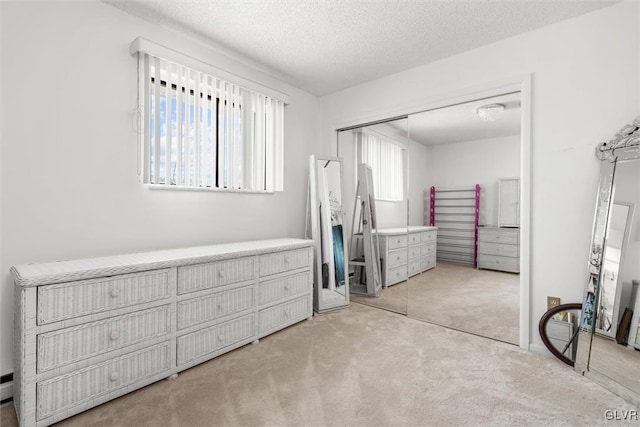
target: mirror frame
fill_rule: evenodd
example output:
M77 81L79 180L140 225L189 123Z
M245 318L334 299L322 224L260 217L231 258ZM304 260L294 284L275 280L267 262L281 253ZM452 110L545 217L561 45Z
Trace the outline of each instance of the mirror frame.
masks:
M322 294L322 249L320 223L318 212L319 207L318 202L318 178L317 161L329 162L332 161L339 163L340 177L340 195L342 208L343 225L346 219L346 214L343 197L344 193L344 172L342 159L337 157L319 157L312 154L309 158L309 206L311 226L311 236L314 241L314 312L321 313L343 309L349 306L350 300L348 266L349 255L345 231L345 226L342 230L343 238L343 263L345 270L345 290L344 301L337 303L327 304L323 301Z
M596 149L596 156L601 162L601 166L593 230L588 263L587 279L583 300L583 308L579 326L578 347L574 369L584 375L618 395L630 401L640 404L640 394L628 389L596 371L590 370L590 357L592 340L595 333L597 301L600 289L599 284L602 278L602 267L608 219L611 211L613 190L616 166L619 161L633 160L640 161L640 115L632 123L622 128L611 141L599 144Z

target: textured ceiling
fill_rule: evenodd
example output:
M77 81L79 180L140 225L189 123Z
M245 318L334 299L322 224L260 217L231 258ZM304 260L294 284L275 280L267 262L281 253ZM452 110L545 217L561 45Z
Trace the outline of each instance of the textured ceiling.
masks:
M521 115L520 100L520 92L484 99L416 114L409 115L409 126L410 138L425 145L431 145L469 141L516 135L520 134L520 119ZM505 111L497 121L483 121L477 116L476 111L479 106L496 103L505 105Z
M437 60L613 4L619 1L547 0L425 0L421 1L287 0L157 0L151 1L129 0L102 0L109 4L153 22L188 33L230 56L311 93L320 96L419 65Z

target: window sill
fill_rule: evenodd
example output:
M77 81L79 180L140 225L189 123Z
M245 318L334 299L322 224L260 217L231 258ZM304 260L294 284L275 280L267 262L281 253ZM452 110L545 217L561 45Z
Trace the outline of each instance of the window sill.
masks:
M229 189L223 189L200 187L192 187L171 185L157 184L144 184L148 189L153 190L183 191L205 192L220 193L233 193L256 194L274 194L274 191L258 190Z

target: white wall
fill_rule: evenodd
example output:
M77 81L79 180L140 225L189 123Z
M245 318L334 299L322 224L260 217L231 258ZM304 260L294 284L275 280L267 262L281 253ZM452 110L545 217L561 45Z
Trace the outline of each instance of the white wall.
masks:
M14 264L76 258L213 243L289 236L303 237L307 186L308 156L319 143L319 99L218 54L176 32L167 30L97 1L79 2L2 2L2 123L2 225L0 293L1 353L0 370L2 374L12 371L12 283L7 269ZM203 192L151 191L139 184L136 174L136 133L132 124L137 92L137 60L129 54L129 44L138 35L200 58L219 67L290 94L285 116L285 192L272 195L227 194Z
M432 186L441 187L471 187L477 184L481 184L481 193L479 223L483 225L497 225L498 217L498 177L520 177L520 136L515 136L427 146L426 181L420 183L424 189L428 189Z
M545 311L547 295L559 296L565 302L581 302L586 276L586 264L592 227L599 163L593 154L596 144L607 139L639 114L639 4L634 2L625 2L439 61L353 87L322 98L324 140L333 142L332 129L337 125L379 118L386 111L392 116L416 106L448 99L452 94L468 90L471 95L480 88L532 73L531 155L531 207L530 340L537 346L542 345L537 330L537 322ZM332 150L336 146L329 144L323 150Z
M409 188L409 225L429 225L429 213L427 207L427 216L424 215L425 191L429 189L427 185L428 179L429 165L428 148L423 144L410 140L409 143L409 180L408 184Z

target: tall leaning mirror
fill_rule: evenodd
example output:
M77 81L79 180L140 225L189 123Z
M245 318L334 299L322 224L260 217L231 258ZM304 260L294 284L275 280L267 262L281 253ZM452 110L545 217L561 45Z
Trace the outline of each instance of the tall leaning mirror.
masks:
M640 202L640 116L633 123L620 130L612 140L597 147L596 154L601 161L601 168L594 225L588 269L588 276L583 308L575 369L624 398L640 406L640 289L640 213L638 209Z
M348 260L348 250L345 244L345 212L343 200L343 171L342 160L338 158L326 158L311 156L309 166L309 203L311 235L315 243L315 275L314 310L319 313L342 309L349 305L349 276L347 272Z
M408 170L407 119L403 118L374 124L339 130L337 134L337 155L345 160L345 204L349 220L346 228L350 254L348 269L351 279L351 301L402 314L407 314L407 279L412 265L409 252L409 234L407 229L408 207L407 187L408 183Z

